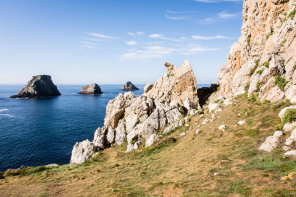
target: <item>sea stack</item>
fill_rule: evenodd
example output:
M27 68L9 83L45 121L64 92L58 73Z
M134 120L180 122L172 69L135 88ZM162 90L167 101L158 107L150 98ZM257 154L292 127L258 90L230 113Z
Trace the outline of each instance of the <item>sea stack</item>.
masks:
M83 86L79 93L80 94L84 94L93 95L102 94L103 92L101 90L100 86L98 84L94 83L95 84Z
M33 76L33 78L29 81L25 87L20 90L17 94L10 97L11 98L33 98L48 97L59 96L61 95L59 91L52 81L51 76L47 75L36 75L38 76Z
M133 84L131 83L133 82L128 81L123 87L121 90L126 91L140 90Z

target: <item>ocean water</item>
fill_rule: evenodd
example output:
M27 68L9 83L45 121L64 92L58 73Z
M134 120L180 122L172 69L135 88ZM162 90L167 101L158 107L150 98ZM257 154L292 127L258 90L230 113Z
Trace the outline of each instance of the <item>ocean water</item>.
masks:
M51 163L64 164L69 163L72 149L75 143L86 139L93 140L94 133L97 128L103 126L106 107L109 101L117 96L120 92L124 93L121 89L122 85L100 85L104 94L95 96L91 95L81 95L77 94L82 87L79 85L57 85L62 95L63 96L49 98L35 99L10 99L9 97L14 94L24 86L21 85L0 85L0 172L10 168L17 168L21 166L35 166L51 164ZM140 91L134 91L135 96L140 96L143 92L144 85L136 84ZM201 85L197 88L208 86L207 84Z

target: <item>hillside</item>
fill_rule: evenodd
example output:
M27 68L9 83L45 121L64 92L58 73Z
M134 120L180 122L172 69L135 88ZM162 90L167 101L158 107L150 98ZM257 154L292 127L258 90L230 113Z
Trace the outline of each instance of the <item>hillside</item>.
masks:
M143 148L126 154L123 146L112 147L101 152L94 161L77 164L65 165L58 167L41 167L19 170L15 173L20 175L13 176L13 172L7 172L5 179L0 179L1 196L296 196L294 185L296 180L280 180L283 176L296 171L296 161L282 158L283 150L278 147L272 154L259 152L258 148L268 135L273 135L274 127L280 120L278 116L280 109L291 104L285 102L274 104L267 103L259 105L248 102L246 98L242 96L235 99L231 105L223 106L223 111L215 113L215 120L204 125L200 124L207 118L211 118L213 113L206 113L203 119L199 115L193 116L186 126L177 129L162 137L158 143L148 148ZM226 126L225 132L219 131L218 127L224 122ZM241 126L236 123L244 119L247 123ZM197 125L201 125L200 132L196 135ZM185 132L186 136L180 136L181 132Z

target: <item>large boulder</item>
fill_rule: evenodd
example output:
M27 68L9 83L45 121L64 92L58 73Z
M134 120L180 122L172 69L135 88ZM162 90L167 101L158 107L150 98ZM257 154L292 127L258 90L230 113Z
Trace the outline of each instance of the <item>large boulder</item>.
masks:
M123 87L121 90L126 91L130 91L139 90L132 82L128 81Z
M100 86L98 84L94 83L95 84L83 86L79 93L80 94L88 94L93 95L102 94L103 92L101 90Z
M82 142L77 142L74 146L72 152L70 163L72 164L73 163L80 164L86 161L87 160L89 160L92 155L95 151L96 149L94 144L88 140L86 140Z
M179 104L179 105L183 106L185 100L188 99L192 103L194 108L198 108L199 101L197 93L197 86L196 79L190 63L187 59L181 67L177 67L171 64L166 62L165 65L167 69L167 73L158 80L154 85L150 91L145 94L157 100L163 100L169 103Z
M280 131L276 131L273 136L271 136L267 137L265 141L259 148L259 150L267 152L272 152L278 145L282 136L283 136L283 133Z
M11 98L35 98L46 97L59 96L61 95L59 91L52 81L51 76L47 75L37 75L39 76L34 76L27 84L25 87L20 90L17 94L10 97Z

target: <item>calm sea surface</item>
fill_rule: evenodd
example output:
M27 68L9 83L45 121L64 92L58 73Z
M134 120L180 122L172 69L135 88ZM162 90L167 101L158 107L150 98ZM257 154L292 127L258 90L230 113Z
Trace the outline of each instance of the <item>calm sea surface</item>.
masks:
M96 96L88 95L81 95L77 94L82 87L78 85L57 85L62 95L62 96L52 98L34 99L10 99L9 97L25 86L15 85L0 85L0 171L4 171L9 168L17 168L21 166L34 166L50 164L52 163L63 164L69 163L72 149L75 143L86 139L93 140L93 134L97 127L103 126L105 111L108 102L116 97L121 91L122 85L100 85L104 94ZM143 92L144 85L135 85L141 90L133 92L136 96L140 96ZM197 85L201 87L210 85Z

